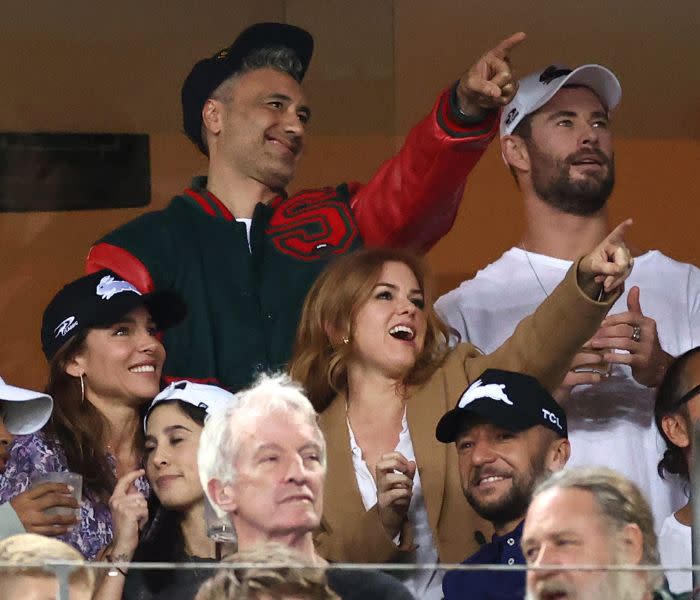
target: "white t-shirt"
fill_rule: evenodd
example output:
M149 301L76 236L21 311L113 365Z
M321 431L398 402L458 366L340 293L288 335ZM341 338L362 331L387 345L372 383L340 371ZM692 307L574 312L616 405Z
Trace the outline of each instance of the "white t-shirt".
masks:
M408 517L413 528L414 543L417 547L410 561L419 564L437 564L438 554L434 543L423 496L419 473L417 469L413 481L413 493L408 513ZM432 570L396 571L393 576L398 577L416 598L422 600L442 600L442 581L444 573ZM377 486L362 455L362 450L357 444L349 421L348 426L354 471L365 509L369 510L377 504ZM404 412L399 440L395 450L411 461L416 461L405 412Z
M691 527L681 524L672 513L663 522L658 540L658 544L662 567L667 569L677 567L689 567L692 562L692 550ZM688 571L666 571L665 575L668 579L670 590L674 593L683 593L692 590L692 573Z
M586 465L605 465L626 475L640 487L650 501L658 528L661 520L687 502L680 482L675 476L665 481L658 476L657 466L665 447L653 421L654 390L638 384L633 378L629 366L614 365L609 378L594 386L580 386L575 388L566 406L572 452L569 466ZM477 273L476 277L441 297L436 304L437 311L448 324L459 332L463 341L469 341L486 353L492 352L509 337L520 320L532 313L546 297L540 282L548 294L560 283L572 262L511 248L498 260ZM625 284L626 291L610 310L610 315L627 311L627 291L633 286L640 287L640 302L643 313L655 319L662 349L676 356L700 344L700 269L671 259L656 250L636 257L633 270Z
M252 218L237 218L236 221L245 224L246 228L247 238L249 249L249 251L252 251L251 244L251 234Z

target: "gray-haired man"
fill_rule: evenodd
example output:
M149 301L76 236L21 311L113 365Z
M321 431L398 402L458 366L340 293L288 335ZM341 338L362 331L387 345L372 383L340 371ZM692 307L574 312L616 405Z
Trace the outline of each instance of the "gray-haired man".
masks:
M529 570L527 576L527 600L666 600L677 597L657 588L661 578L660 571L596 570L576 570L575 565L610 567L616 565L659 565L659 558L653 516L648 503L637 486L614 471L600 467L589 467L562 471L553 475L536 489L526 517L522 540L522 549L528 565L537 568ZM572 564L571 569L561 569Z
M326 562L316 554L313 543L313 533L320 525L323 506L323 491L326 469L326 450L325 441L316 421L316 412L299 388L284 377L270 378L265 377L251 388L240 393L236 404L208 418L201 436L198 460L201 481L210 501L221 514L227 513L236 529L239 551L244 551L269 542L281 543L301 553L320 566ZM329 586L345 599L408 599L413 596L397 581L384 573L369 571L345 571L332 569L328 571Z

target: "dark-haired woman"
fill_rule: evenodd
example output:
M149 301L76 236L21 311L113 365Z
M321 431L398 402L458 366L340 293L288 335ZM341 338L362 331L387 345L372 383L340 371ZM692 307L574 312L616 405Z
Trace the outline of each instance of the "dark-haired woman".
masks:
M658 466L659 475L664 479L667 474L678 476L689 485L693 430L694 424L700 420L700 346L690 350L678 357L668 370L657 392L654 412L656 425L667 446L663 457ZM662 565L667 568L686 567L692 563L691 542L692 507L690 501L663 521L659 536L659 549ZM667 571L667 577L671 591L675 593L683 593L692 589L692 573L687 571Z
M54 410L50 421L40 433L16 438L4 476L0 480L0 503L10 501L26 531L59 537L73 545L88 559L95 559L112 541L112 522L108 502L117 479L141 465L142 435L140 417L142 407L158 393L165 351L157 336L158 331L176 324L185 316L185 306L177 294L165 291L142 296L136 288L110 271L101 271L69 283L54 297L44 312L41 335L43 350L49 362L50 373L46 390L54 399ZM84 478L78 516L45 514L46 509L72 507L69 488L53 484L43 484L29 488L37 474L71 470ZM133 483L148 494L148 483L142 478Z
M144 471L137 470L120 479L110 500L114 523L115 536L108 559L114 562L214 562L216 557L215 542L207 537L205 518L205 495L200 481L197 460L200 437L206 416L234 401L233 395L219 387L188 382L178 382L170 385L154 399L145 418L145 472L155 497L151 507L153 518L145 528L143 537L139 540L139 532L149 518L146 497L131 485ZM127 571L115 569L112 576L104 579L94 600L117 600L192 599L204 580L214 575L213 571L205 569L172 571L131 569Z

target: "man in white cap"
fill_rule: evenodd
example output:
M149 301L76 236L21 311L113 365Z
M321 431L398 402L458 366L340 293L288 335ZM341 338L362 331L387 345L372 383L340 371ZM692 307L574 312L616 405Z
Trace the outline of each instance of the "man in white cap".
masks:
M36 432L43 427L50 418L53 407L53 400L49 395L9 385L0 377L0 474L4 473L6 461L9 457L9 450L15 435L25 435ZM16 511L10 502L0 505L0 539L25 532L25 526L22 520L21 509ZM20 499L21 508L21 497L29 494L38 495L59 494L65 486L61 484L43 484L16 497ZM51 516L46 516L47 523L52 520ZM71 501L73 497L68 494L67 502Z
M462 341L470 341L488 354L510 336L517 323L545 299L563 277L571 262L600 242L610 230L606 204L614 186L614 157L610 115L621 99L621 87L615 74L600 65L586 65L573 69L553 65L521 80L518 93L502 113L500 131L503 157L515 179L524 203L525 225L520 244L504 253L502 257L438 300L436 307L441 316L460 333ZM658 522L684 502L679 482L662 482L656 472L661 446L653 422L654 391L673 357L700 343L700 270L691 265L676 262L655 250L637 255L626 293L622 295L584 351L578 354L556 398L567 410L573 464L604 464L623 473L639 485L649 499Z

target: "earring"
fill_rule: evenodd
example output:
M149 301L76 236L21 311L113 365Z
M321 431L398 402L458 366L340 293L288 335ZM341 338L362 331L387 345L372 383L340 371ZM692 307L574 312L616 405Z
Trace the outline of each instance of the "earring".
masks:
M345 345L349 344L350 338L346 336L345 335L342 339L342 340Z
M81 396L81 404L84 403L85 397L84 377L84 373L81 372L80 376Z

